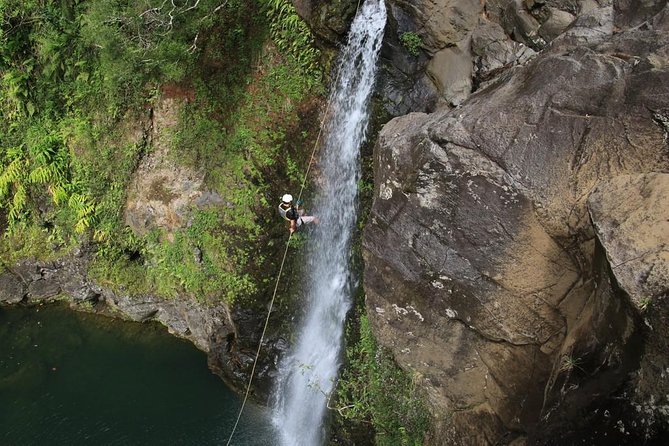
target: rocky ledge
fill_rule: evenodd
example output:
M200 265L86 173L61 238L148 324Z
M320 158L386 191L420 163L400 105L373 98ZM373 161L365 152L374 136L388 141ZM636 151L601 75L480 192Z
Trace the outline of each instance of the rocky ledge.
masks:
M189 340L198 348L208 354L210 368L234 388L245 390L265 316L235 305L230 308L224 304L205 304L187 296L171 299L166 299L152 295L132 296L103 287L90 280L87 275L90 254L84 250L77 250L72 254L52 262L23 261L0 274L0 305L14 305L18 304L35 305L61 300L69 302L73 309L81 311L92 311L112 317L139 322L155 321L164 325L171 334ZM262 401L266 401L270 392L277 357L283 345L270 340L265 343L254 380L254 396Z

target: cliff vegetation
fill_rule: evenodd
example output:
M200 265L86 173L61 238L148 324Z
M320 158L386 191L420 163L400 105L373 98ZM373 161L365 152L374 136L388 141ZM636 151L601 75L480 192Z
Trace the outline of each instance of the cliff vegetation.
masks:
M23 258L54 259L82 246L94 253L89 273L98 283L131 294L151 293L167 297L189 295L206 302L231 301L252 296L264 287L259 272L269 260L261 247L271 245L272 233L262 227L273 215L268 204L274 201L272 186L289 187L304 164L300 148L311 144L313 137L302 121L311 119L322 91L317 52L310 33L287 0L189 0L174 2L151 0L146 2L89 0L1 0L0 5L0 227L0 257L6 268Z

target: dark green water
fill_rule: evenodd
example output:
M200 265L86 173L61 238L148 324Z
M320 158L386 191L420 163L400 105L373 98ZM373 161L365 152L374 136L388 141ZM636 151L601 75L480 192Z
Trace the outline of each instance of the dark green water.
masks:
M241 402L207 367L206 356L188 343L170 336L163 327L151 324L126 323L94 315L76 313L60 306L42 306L34 308L0 308L0 445L225 445ZM237 446L274 445L273 432L266 410L248 404L232 443Z

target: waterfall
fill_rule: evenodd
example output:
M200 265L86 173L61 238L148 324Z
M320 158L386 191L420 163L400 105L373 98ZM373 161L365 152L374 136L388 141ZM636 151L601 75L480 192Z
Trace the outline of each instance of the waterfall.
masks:
M275 396L274 421L281 434L283 446L320 446L325 438L324 418L326 413L328 396L333 389L340 363L345 317L351 303L352 280L350 271L351 239L357 217L357 184L360 177L359 150L365 138L369 118L368 106L375 79L377 61L386 20L385 0L367 0L360 8L352 24L347 43L341 54L336 79L330 97L319 161L321 189L315 202L314 212L321 220L309 240L311 248L306 256L308 276L304 290L306 314L293 349L280 364Z

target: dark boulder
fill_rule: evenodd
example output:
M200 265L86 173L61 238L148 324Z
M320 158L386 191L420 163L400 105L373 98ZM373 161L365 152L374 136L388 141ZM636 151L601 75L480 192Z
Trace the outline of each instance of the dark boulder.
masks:
M29 284L28 289L28 300L33 303L43 301L47 301L57 296L61 293L61 289L60 285L56 280L46 279L41 279L41 278Z
M12 273L6 272L1 274L0 275L0 304L14 304L20 302L24 297L26 288L22 280Z

